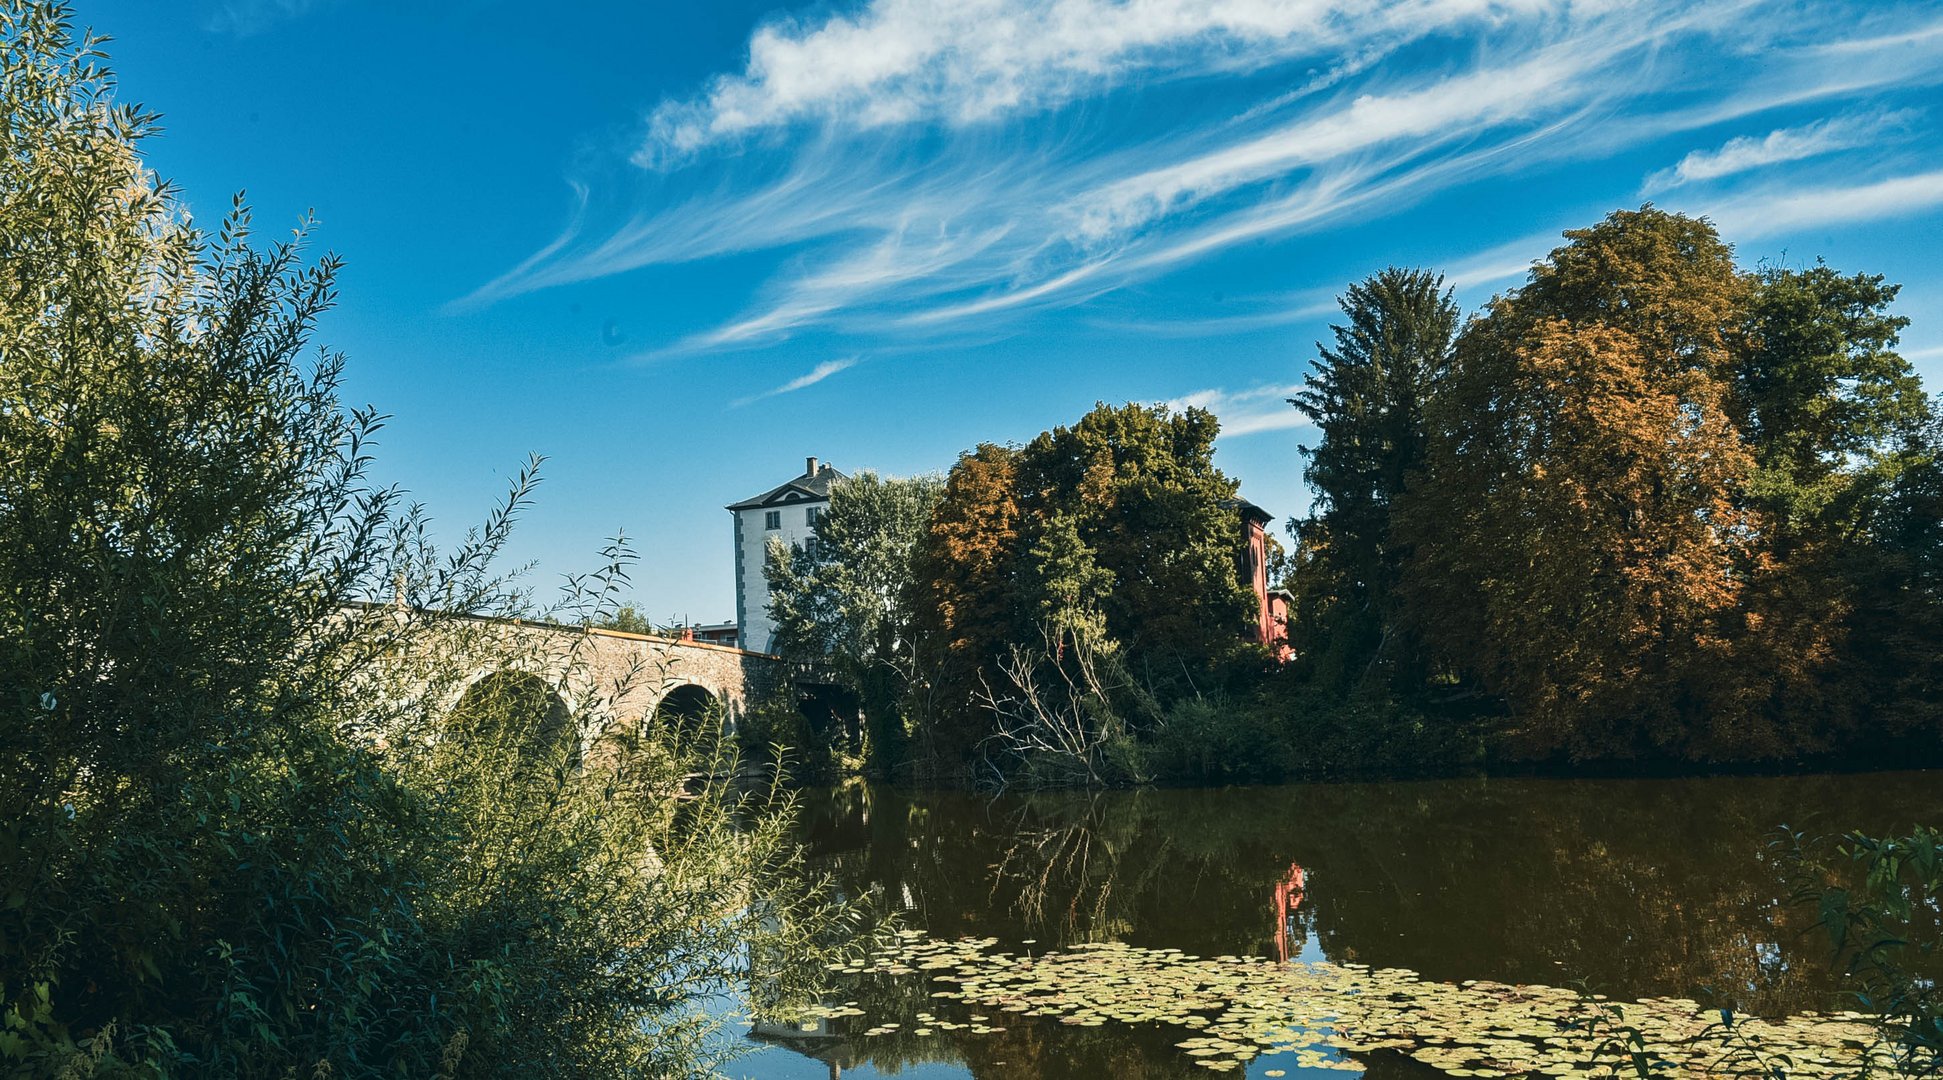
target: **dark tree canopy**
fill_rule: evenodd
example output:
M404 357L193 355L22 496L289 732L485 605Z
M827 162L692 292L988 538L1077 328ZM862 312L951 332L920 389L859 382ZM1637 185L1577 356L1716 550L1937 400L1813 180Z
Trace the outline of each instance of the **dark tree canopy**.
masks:
M1310 516L1297 524L1301 647L1307 669L1334 685L1348 689L1377 670L1403 664L1405 682L1419 678L1420 652L1399 630L1393 597L1406 554L1392 530L1393 510L1424 460L1425 410L1447 368L1459 315L1451 294L1434 273L1391 268L1351 287L1339 302L1346 322L1332 326L1333 346L1317 343L1318 357L1302 391L1290 402L1318 427L1320 440L1302 451L1308 462L1303 474L1315 496Z
M1674 751L1707 710L1693 691L1726 656L1724 634L1739 601L1754 525L1734 504L1752 463L1728 414L1727 363L1748 287L1707 223L1650 209L1616 213L1593 228L1567 233L1570 242L1533 269L1528 286L1498 300L1464 331L1450 378L1430 411L1426 477L1405 507L1403 533L1415 550L1410 589L1413 618L1456 670L1507 702L1523 752L1588 757Z
M936 745L945 753L967 753L984 735L986 721L968 703L998 679L994 666L1017 644L1052 640L1055 656L1070 642L1103 643L1148 686L1190 679L1238 649L1254 601L1237 572L1242 533L1235 501L1237 484L1212 464L1218 423L1210 413L1131 404L1097 407L1075 424L1043 433L1022 448L986 445L962 456L949 475L918 560L924 630L941 641L943 702Z

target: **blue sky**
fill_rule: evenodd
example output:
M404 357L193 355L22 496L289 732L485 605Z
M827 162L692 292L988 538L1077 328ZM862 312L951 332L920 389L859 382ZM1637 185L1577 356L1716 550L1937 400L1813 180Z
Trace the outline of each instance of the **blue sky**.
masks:
M1904 282L1905 350L1932 384L1943 380L1943 11L1930 4L1687 3L1412 0L868 0L818 5L305 0L78 0L78 20L107 33L124 95L164 114L146 156L208 218L245 188L267 235L316 212L315 242L346 257L341 302L320 337L350 355L349 397L394 414L379 451L383 478L406 485L451 536L479 518L528 453L546 454L545 482L513 552L542 588L592 564L602 539L623 527L643 551L635 597L656 619L732 617L730 503L790 478L812 454L847 470L940 471L976 442L1023 440L1104 400L1203 404L1224 418L1219 460L1254 500L1284 518L1306 506L1297 447L1309 434L1283 400L1300 381L1342 286L1390 264L1441 269L1468 310L1517 282L1564 230L1645 201L1713 218L1744 261L1827 262Z

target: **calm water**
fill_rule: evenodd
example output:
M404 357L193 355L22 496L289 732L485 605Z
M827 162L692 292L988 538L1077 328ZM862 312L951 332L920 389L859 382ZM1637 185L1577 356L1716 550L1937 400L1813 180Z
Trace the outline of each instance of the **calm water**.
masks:
M855 787L810 796L803 831L818 863L851 895L872 895L909 925L939 937L990 936L1024 952L1104 940L1197 953L1360 963L1414 969L1430 980L1563 984L1581 980L1619 1000L1672 994L1774 1014L1826 1008L1840 992L1806 912L1786 906L1787 880L1769 845L1779 824L1826 832L1893 829L1943 820L1943 772L1839 776L1584 781L1520 779L1000 797ZM763 1046L733 1069L753 1078L853 1076L978 1077L1208 1076L1174 1046L1179 1030L1115 1024L1089 1030L1015 1018L1002 1033L868 1039L836 1033ZM1400 1059L1367 1063L1375 1074L1435 1077L1428 1068ZM944 1012L914 980L908 1009ZM1304 1071L1258 1058L1245 1075Z

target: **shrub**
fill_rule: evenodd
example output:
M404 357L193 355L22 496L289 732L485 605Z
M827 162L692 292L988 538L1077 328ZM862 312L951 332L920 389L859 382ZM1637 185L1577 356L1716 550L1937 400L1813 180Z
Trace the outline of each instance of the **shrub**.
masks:
M1153 775L1161 782L1187 784L1274 782L1294 773L1295 755L1283 717L1261 705L1244 706L1226 698L1197 696L1183 699L1168 709L1164 720L1144 745L1144 756Z
M378 416L339 404L340 357L307 351L314 327L333 302L334 258L305 263L301 239L256 248L242 204L206 236L135 153L153 118L113 103L93 40L75 40L64 7L26 0L0 3L0 534L0 1038L0 1071L16 1074L266 1077L679 1075L705 1068L715 1050L699 1002L746 979L745 945L779 956L816 912L799 886L782 795L709 783L681 797L683 777L722 774L714 746L672 747L611 738L596 769L580 753L601 729L598 702L563 695L578 657L531 655L539 645L462 614L525 614L518 588L489 569L532 487L530 471L471 540L447 555L433 551L420 515L365 479ZM574 586L575 625L612 610L630 555L617 543L604 569ZM569 672L540 687L510 678L447 717L465 675L482 670ZM763 978L764 993L787 994L788 978Z

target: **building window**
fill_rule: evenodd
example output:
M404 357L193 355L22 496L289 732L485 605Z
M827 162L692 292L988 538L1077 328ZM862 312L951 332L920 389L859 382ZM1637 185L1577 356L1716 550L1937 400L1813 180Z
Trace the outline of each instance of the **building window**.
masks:
M765 530L776 530L781 528L781 513L778 509L765 512Z
M813 527L817 524L822 512L822 507L813 506L806 508L805 521L806 525Z

